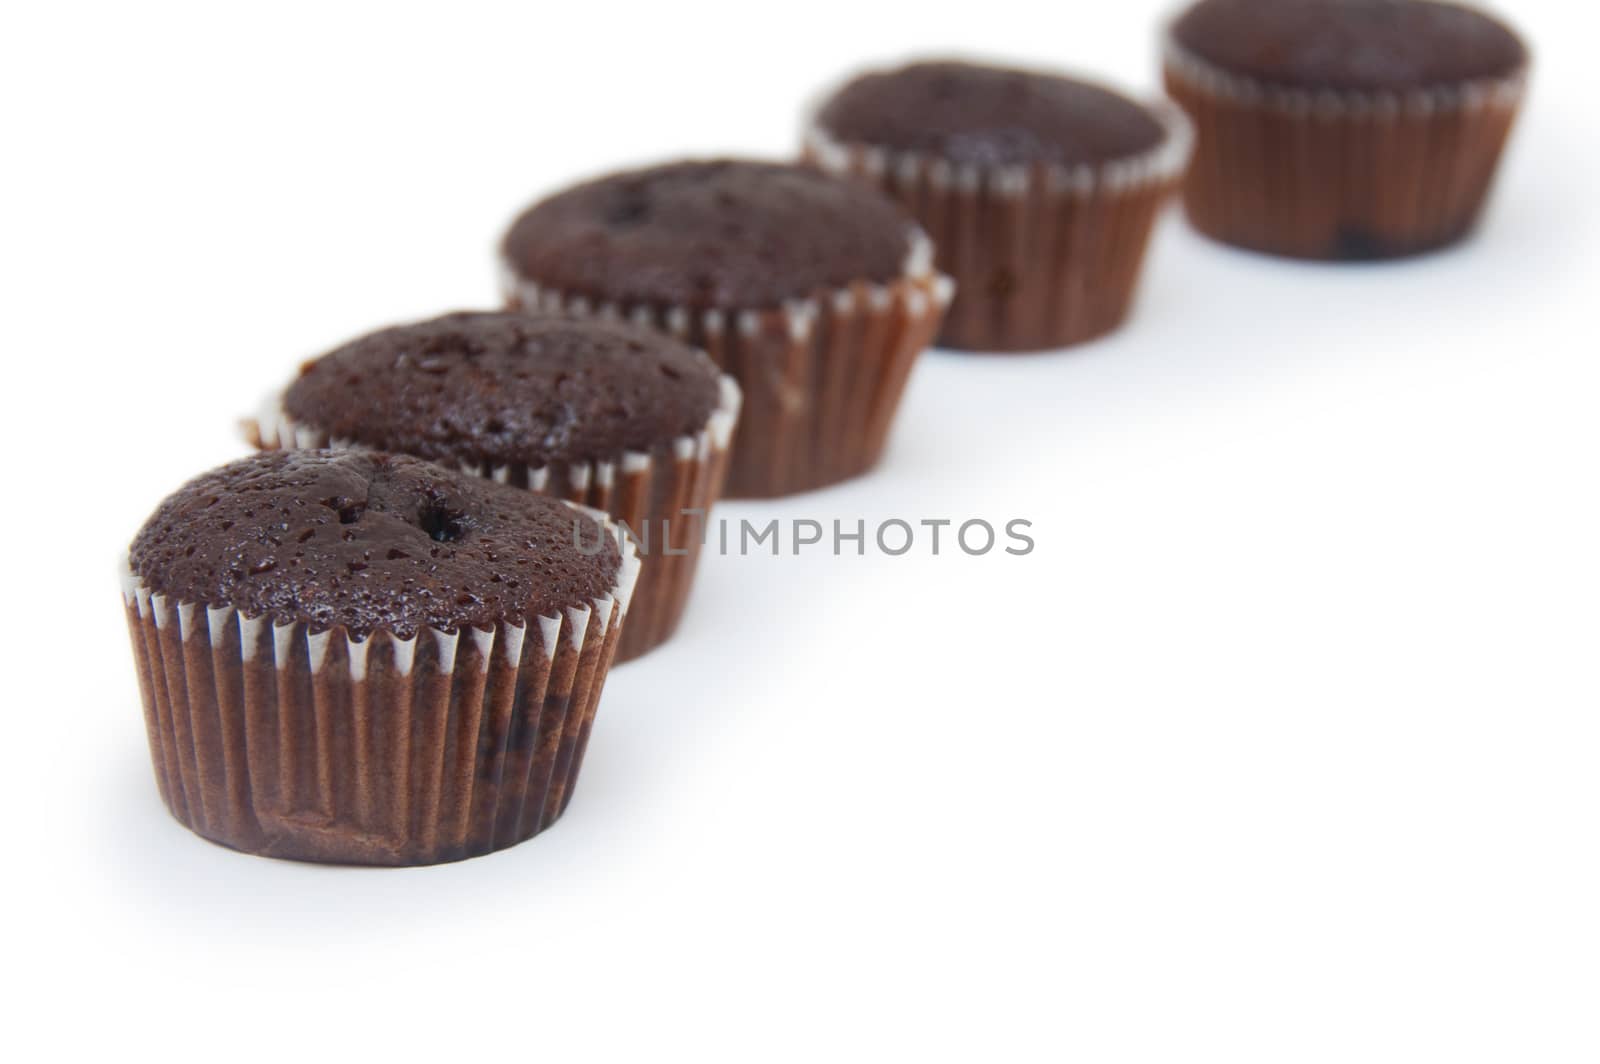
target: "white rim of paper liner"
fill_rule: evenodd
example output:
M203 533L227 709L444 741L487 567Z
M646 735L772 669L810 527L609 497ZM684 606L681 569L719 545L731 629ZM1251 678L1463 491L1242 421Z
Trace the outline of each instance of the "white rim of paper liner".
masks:
M1294 117L1314 117L1328 121L1374 118L1380 120L1495 109L1516 109L1526 94L1530 66L1525 63L1505 76L1474 79L1407 89L1315 89L1277 84L1222 69L1181 44L1170 25L1163 38L1163 63L1168 72L1194 90L1245 108L1257 108Z
M642 566L637 546L624 529L601 510L568 502L569 508L596 521L617 542L621 558L616 582L609 591L584 605L567 607L563 612L534 617L521 623L501 622L486 630L468 626L456 632L429 626L407 638L381 628L361 638L352 637L340 626L313 633L307 621L278 622L265 613L251 617L240 608L172 600L170 596L150 590L137 576L125 555L120 574L124 603L143 617L152 617L158 630L176 622L184 642L202 630L200 614L205 613L204 630L214 636L236 615L241 632L259 633L264 625L272 625L274 646L282 647L289 638L305 639L314 671L319 670L325 659L329 640L336 634L347 647L356 648L350 658L353 679L364 677L365 646L380 635L402 649L400 659L409 664L419 638L426 631L440 647L456 647L464 633L481 647L491 647L497 638L520 648L527 634L529 623L537 622L546 656L555 656L558 636L564 629L573 643L580 643L591 618L598 618L602 630L610 623L613 608L619 617L625 616ZM258 648L255 640L241 649L244 660L252 660Z
M1185 112L1167 100L1139 104L1162 126L1161 142L1142 152L1101 162L1069 165L1047 162L1003 164L953 163L933 153L837 139L813 117L804 136L804 149L822 170L835 176L861 175L876 180L893 173L907 184L924 179L934 188L975 191L984 186L1001 195L1026 196L1037 188L1083 198L1131 193L1179 181L1188 164L1193 151L1194 129Z
M659 329L682 340L697 335L719 336L733 331L750 337L760 333L766 315L777 314L784 319L790 336L797 341L808 337L825 307L849 306L855 301L860 284L826 290L818 294L785 300L774 306L737 309L694 308L678 304L647 301L599 301L527 279L504 255L500 260L501 285L503 296L530 312L615 322L626 321L645 328ZM938 306L948 305L954 294L954 280L934 270L934 245L920 226L908 226L907 248L900 276L891 282L866 282L867 302L887 307L898 284L909 281L920 288L905 297L913 301L929 297ZM918 313L928 308L913 306Z
M361 441L336 437L319 428L294 420L284 409L284 393L278 393L264 403L258 416L242 420L240 427L247 441L260 450L323 449L375 451L382 448ZM718 375L718 402L701 430L676 437L664 445L660 453L677 461L690 460L729 448L742 401L742 393L735 379L725 374ZM629 449L613 458L564 465L571 489L585 492L591 484L611 484L618 475L647 470L657 461L658 453ZM513 464L429 461L506 485L512 481ZM527 488L537 492L558 491L560 486L552 483L551 466L526 466Z

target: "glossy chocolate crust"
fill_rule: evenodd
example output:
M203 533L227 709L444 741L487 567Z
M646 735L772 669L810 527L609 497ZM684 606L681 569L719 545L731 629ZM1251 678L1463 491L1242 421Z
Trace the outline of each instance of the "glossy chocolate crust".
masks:
M1529 53L1513 31L1487 15L1462 6L1418 0L1203 0L1177 20L1172 31L1175 41L1195 56L1227 72L1249 77L1265 84L1306 89L1400 91L1504 77L1525 66Z
M324 432L333 439L454 464L543 466L617 459L626 451L651 452L704 429L719 400L719 372L706 355L663 334L628 325L501 312L468 312L392 328L363 337L307 364L284 396L284 411L292 420Z
M860 281L886 282L902 275L910 246L911 223L892 202L863 187L796 166L748 161L689 161L617 174L583 184L538 203L518 218L504 239L502 250L509 267L529 281L598 303L732 310L768 308Z
M924 62L891 71L865 74L844 86L819 111L816 123L835 140L924 153L956 163L986 166L1037 163L1064 165L1095 164L1136 155L1156 147L1165 136L1162 127L1146 108L1100 86L1064 77L956 62Z
M411 457L361 451L289 451L263 453L229 464L195 479L166 500L134 539L129 556L134 573L150 591L183 602L238 608L248 616L269 615L278 623L304 622L315 632L342 626L356 639L381 629L408 639L424 627L455 631L530 620L589 603L614 589L620 564L620 550L599 525L561 502L451 471ZM589 550L604 539L604 548L585 555L574 542L578 533Z

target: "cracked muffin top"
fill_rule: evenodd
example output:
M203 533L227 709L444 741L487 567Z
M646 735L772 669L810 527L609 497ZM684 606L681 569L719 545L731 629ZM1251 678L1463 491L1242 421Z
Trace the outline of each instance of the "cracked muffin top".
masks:
M1396 91L1444 86L1511 75L1528 63L1528 49L1513 31L1489 15L1467 7L1427 0L1203 0L1180 17L1172 28L1173 39L1184 49L1219 68L1271 85L1305 89Z
M1164 128L1147 108L1108 89L1084 81L1037 72L947 61L915 63L898 69L861 75L838 90L817 113L816 125L836 140L928 154L957 164L1006 165L1033 163L1070 165L1102 163L1137 155L1156 147L1164 140Z
M706 354L660 333L624 324L499 312L462 312L383 330L355 340L305 365L283 397L284 412L294 421L321 430L333 439L453 464L542 466L616 459L626 451L654 451L703 429L720 402L719 372Z
M683 162L611 175L577 186L537 203L516 220L501 244L504 260L517 277L598 303L727 310L764 309L860 281L889 282L904 273L915 227L896 204L869 188L798 166L727 159Z
M593 518L557 500L450 471L416 458L365 451L288 451L257 454L199 476L167 498L135 537L128 558L135 575L149 590L182 602L240 609L246 616L270 615L276 623L302 622L318 632L342 626L357 639L381 629L408 639L425 627L451 631L526 621L590 603L614 589L622 561L617 543Z

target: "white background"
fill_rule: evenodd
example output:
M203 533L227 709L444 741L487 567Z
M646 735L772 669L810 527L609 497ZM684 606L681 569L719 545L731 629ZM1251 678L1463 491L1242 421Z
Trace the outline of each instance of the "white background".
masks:
M1088 70L1153 93L1159 4L548 4L17 6L0 29L8 590L4 754L6 1040L167 1058L522 1059L1071 1059L1097 1061L1593 1061L1600 1052L1596 458L1596 17L1588 4L1507 3L1538 50L1532 95L1485 227L1470 246L1415 262L1367 267L1284 264L1203 243L1173 214L1155 242L1136 318L1116 337L1066 354L984 359L933 351L916 370L883 468L855 484L785 502L726 506L726 517L1032 519L1032 556L709 558L677 641L612 675L575 804L551 832L510 852L448 867L403 871L332 869L247 858L197 840L167 817L153 785L113 569L119 552L157 501L191 475L243 453L232 424L304 359L372 327L494 301L493 245L517 208L579 175L701 152L789 153L804 102L862 62L952 49Z

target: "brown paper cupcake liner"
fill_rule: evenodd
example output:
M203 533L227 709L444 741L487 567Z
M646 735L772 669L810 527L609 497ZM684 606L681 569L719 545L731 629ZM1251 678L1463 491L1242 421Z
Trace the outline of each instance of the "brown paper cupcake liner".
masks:
M743 389L743 407L728 477L727 495L746 498L774 497L815 489L861 474L877 463L915 358L932 340L953 291L949 279L933 272L931 247L920 230L914 237L903 276L886 284L862 282L772 308L728 312L669 305L598 303L524 279L503 263L503 285L508 305L530 311L628 321L668 333L705 350Z
M956 164L919 151L891 151L875 145L839 142L814 122L804 138L803 157L826 172L867 181L903 204L928 232L938 250L938 265L955 279L957 292L939 337L941 345L969 350L1018 351L1048 349L1081 342L1112 330L1124 320L1131 306L1150 235L1163 204L1183 177L1192 139L1188 120L1174 106L1158 104L1151 107L1167 133L1161 143L1148 152L1096 166Z
M124 598L158 788L173 817L205 838L253 854L312 861L374 865L423 865L476 856L526 840L560 817L571 798L601 692L641 566L629 536L607 520L624 553L616 587L588 606L487 630L424 630L408 639L383 630L357 640L340 628L323 631L155 595L125 566Z
M1481 213L1526 88L1526 67L1506 77L1403 92L1317 91L1268 85L1218 69L1187 50L1168 32L1163 59L1168 92L1188 111L1198 131L1195 159L1186 184L1186 210L1196 229L1227 243L1264 252L1307 259L1360 260L1410 255L1450 244L1470 232Z
M624 525L637 542L646 560L630 605L629 622L617 654L618 663L633 660L669 639L683 615L699 562L708 513L721 494L727 477L732 439L741 404L741 391L731 376L721 376L719 403L702 429L652 451L625 451L612 460L544 466L459 464L463 472L602 510ZM245 436L259 449L362 448L353 441L334 438L322 431L296 422L285 413L279 396L268 403L259 417L244 423Z

